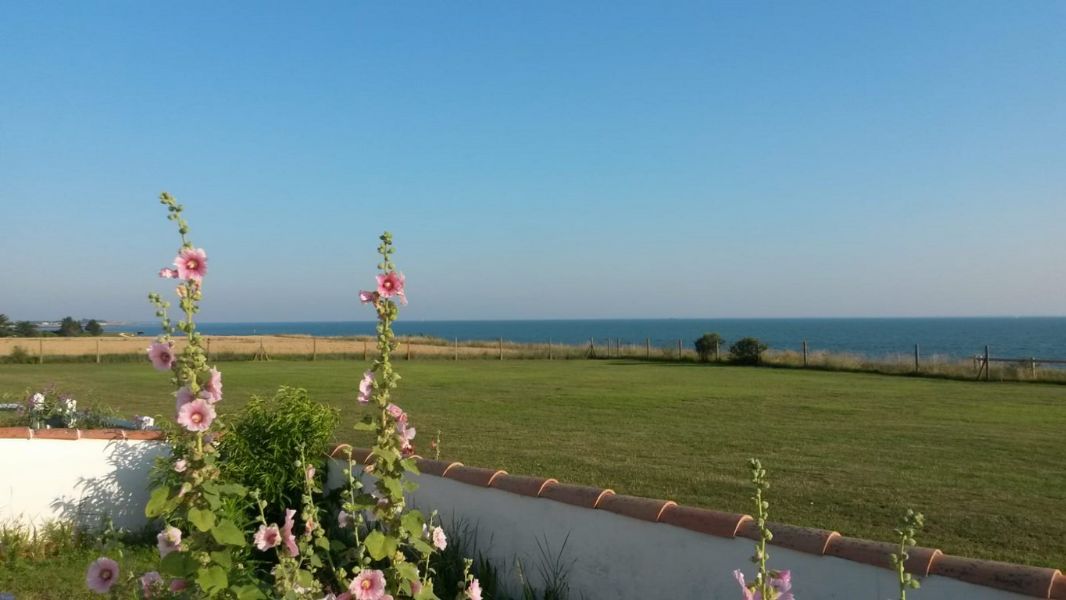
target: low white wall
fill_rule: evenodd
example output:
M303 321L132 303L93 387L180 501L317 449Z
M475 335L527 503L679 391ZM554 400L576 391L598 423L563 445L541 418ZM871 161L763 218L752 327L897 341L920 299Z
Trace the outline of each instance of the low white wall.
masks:
M99 525L103 517L110 517L116 526L133 529L146 525L144 510L148 497L148 475L156 457L170 452L168 446L163 442L134 440L124 441L92 440L0 439L0 522L16 522L36 526L50 520L63 519L91 527Z
M477 531L476 547L497 566L513 594L520 582L515 564L520 561L525 577L541 588L540 567L545 561L543 548L553 561L566 541L561 563L570 567L567 572L572 598L635 600L661 599L696 600L741 598L740 590L731 572L741 568L751 580L754 542L743 538L732 539L703 534L661 523L654 523L597 510L475 486L431 475L415 476L420 488L411 495L411 503L422 509L437 509L446 523L460 521ZM797 598L812 600L883 600L899 596L895 572L834 557L823 557L771 546L771 567L792 570L793 588ZM920 591L910 594L922 600L1002 600L1026 597L943 577L925 577ZM332 481L339 481L347 462L334 461Z

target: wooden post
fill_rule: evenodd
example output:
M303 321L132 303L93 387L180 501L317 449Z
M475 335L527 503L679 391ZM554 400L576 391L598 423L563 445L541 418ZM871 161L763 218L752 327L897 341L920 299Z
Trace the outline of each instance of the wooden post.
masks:
M715 342L715 361L718 362L720 361L720 340L716 339Z
M553 360L553 355L552 340L549 336L548 345L548 358L549 360Z
M650 359L651 352L650 347L650 337L646 337L646 359Z
M985 378L986 382L990 380L990 370L989 351L989 347L986 345L984 349L984 358Z
M363 342L363 361L367 361L367 342L365 339Z
M502 361L504 357L503 354L503 341L501 336L498 340L499 352L499 359Z
M680 361L682 358L682 343L683 343L681 339L678 339L678 345L677 343L678 351L678 360Z
M596 358L595 343L595 338L591 338L590 341L590 358Z
M208 361L210 361L211 357L211 350L210 348L211 344L211 340L208 336L208 338L206 338L206 356Z
M1031 375L1034 380L1037 378L1037 365L1035 357L1031 357Z
M916 374L920 372L920 346L916 343L914 347L914 371Z
M96 339L96 363L99 364L101 363L100 340Z
M458 361L459 354L458 339L456 338L458 337L454 338L454 360Z
M803 339L802 345L803 365L805 368L808 367L808 348L807 341Z
M312 337L313 346L312 351L312 355L311 360L316 362L317 358L317 339L316 337Z
M406 343L406 360L411 360L411 343L409 339Z
M39 339L39 364L43 364L44 362L43 343L43 339Z

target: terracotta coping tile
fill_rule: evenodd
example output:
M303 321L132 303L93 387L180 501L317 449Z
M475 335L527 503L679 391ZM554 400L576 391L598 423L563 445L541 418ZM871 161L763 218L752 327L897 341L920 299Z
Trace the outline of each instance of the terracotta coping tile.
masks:
M722 537L733 538L744 523L751 521L752 517L746 515L722 512L681 505L683 506L664 507L664 511L660 517L660 522L702 533Z
M166 439L165 433L161 431L130 430L126 432L126 439L131 440L147 440L160 441Z
M447 462L429 459L419 459L416 464L421 473L444 477L451 469L464 466L460 462Z
M494 478L490 483L490 487L522 495L534 497L540 496L546 487L559 483L555 478L545 478L526 476L518 476L507 474L503 474Z
M1049 596L1050 599L1055 600L1066 600L1066 576L1060 572L1055 576Z
M934 562L930 574L954 578L976 584L1040 598L1052 598L1054 581L1062 575L1058 570L991 561L973 559L944 555Z
M609 494L603 497L596 508L609 511L618 514L638 519L657 523L664 511L668 508L677 506L676 502L624 495Z
M76 429L60 428L54 429L40 429L34 432L34 439L75 440L80 438L79 430Z
M28 440L33 438L33 431L28 427L4 427L0 429L0 439L24 439Z
M596 508L605 496L614 494L613 490L589 486L580 486L568 484L557 484L548 487L541 493L541 497L565 503L588 508Z
M891 555L899 550L898 544L839 536L831 539L824 554L892 570ZM938 549L915 547L907 550L909 557L905 563L906 570L913 574L924 576L934 573L935 566L945 555Z
M336 444L327 454L328 458L341 459L347 459L348 453L351 450L354 459L355 455L350 444L342 443L340 444Z
M773 535L770 544L815 555L824 555L831 541L842 536L837 532L813 528L801 527L780 523L768 522L767 527ZM744 523L738 528L737 535L754 540L758 540L760 535L757 524L753 519Z
M507 475L506 471L464 466L451 467L445 471L444 477L472 485L484 487L489 487L494 479L500 475Z
M90 430L81 430L81 439L112 440L123 440L127 439L127 434L126 430L118 429L90 429Z

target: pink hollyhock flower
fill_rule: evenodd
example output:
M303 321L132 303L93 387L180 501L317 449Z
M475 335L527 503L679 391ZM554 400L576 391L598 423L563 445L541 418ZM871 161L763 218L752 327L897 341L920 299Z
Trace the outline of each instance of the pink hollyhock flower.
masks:
M191 432L206 431L210 426L216 417L216 413L212 405L204 400L199 398L191 402L185 404L180 408L178 413L177 422Z
M188 464L187 459L179 459L174 463L173 468L174 472L183 473L187 470Z
M262 552L279 545L281 541L281 533L276 525L273 524L269 525L261 525L253 538L255 546Z
M176 411L180 411L181 407L193 401L195 397L187 386L183 386L177 390L175 403Z
M316 526L316 524L313 519L309 519L305 521L305 536L310 537Z
M475 578L471 580L471 581L466 591L467 598L470 600L482 600L482 592L479 580Z
M222 399L222 377L220 371L213 367L209 372L209 379L203 384L200 396L212 403L216 403Z
M296 543L296 540L292 532L294 525L294 516L296 511L293 509L287 509L284 524L282 530L282 538L285 545L286 549L291 557L296 557L299 553L299 549Z
M199 281L206 275L207 269L207 258L206 253L203 249L183 248L175 259L174 264L177 268L178 278L190 280Z
M370 401L370 396L372 392L374 383L374 371L369 370L363 373L363 377L359 384L359 390L358 401L362 404L366 404Z
M170 553L175 551L179 551L182 538L182 533L180 529L172 526L168 526L157 535L157 545L161 557L164 557Z
M416 429L413 427L409 427L404 423L398 423L397 434L401 442L403 451L407 451L414 450L411 441L416 437Z
M316 473L316 469L311 465L307 465L305 469L305 475L308 482L310 483L314 481L314 477Z
M772 572L770 584L777 594L775 600L796 600L791 590L791 572L788 570Z
M401 408L391 402L386 408L387 412L395 419L400 423L406 424L408 420L407 414Z
M178 278L178 271L175 269L168 268L164 268L159 271L159 277L167 279L174 279Z
M411 582L410 587L411 585L411 596L417 596L421 592L422 588L422 584L420 580L416 580Z
M336 597L336 600L351 600L351 594L348 592L344 592Z
M179 592L187 589L188 585L187 581L183 579L175 579L170 582L169 589L172 592Z
M156 342L151 345L147 350L148 356L154 367L158 370L162 371L169 370L173 365L175 360L170 343Z
M382 595L380 600L394 600L392 595L388 594Z
M115 561L105 557L101 557L89 565L86 575L86 583L90 590L99 594L107 594L118 579L119 573L119 566Z
M338 526L342 528L346 528L350 526L352 522L350 514L343 510L338 513Z
M144 598L150 598L163 587L163 578L157 571L150 571L138 579L141 587Z
M378 292L366 291L359 291L359 297L360 301L365 304L375 302L378 300L379 296Z
M385 593L385 580L383 572L379 570L368 570L364 569L354 578L349 587L349 591L355 600L381 600Z
M434 547L442 551L446 549L447 545L447 539L445 533L442 528L438 526L432 530L432 542Z
M377 292L381 297L388 298L394 296L398 296L406 303L404 287L405 287L405 277L400 273L392 271L387 273L376 276L377 282Z

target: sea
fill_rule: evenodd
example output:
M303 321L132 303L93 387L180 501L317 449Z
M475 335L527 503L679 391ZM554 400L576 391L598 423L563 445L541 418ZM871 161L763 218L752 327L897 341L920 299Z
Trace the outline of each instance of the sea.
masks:
M608 339L626 344L644 344L647 339L653 346L676 348L679 339L687 348L703 333L717 332L729 343L743 337L756 337L774 349L799 350L805 340L810 350L854 353L872 357L912 354L917 343L923 356L939 355L961 359L982 354L987 344L992 357L1066 359L1066 317L931 317L927 318L792 318L642 319L442 321L403 320L394 324L398 335L422 335L454 340L503 340L523 343L605 344ZM199 323L200 332L211 335L268 335L275 334L329 336L374 335L375 322L339 321L335 322L267 322ZM156 323L111 324L108 330L153 335L160 330Z

